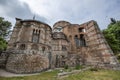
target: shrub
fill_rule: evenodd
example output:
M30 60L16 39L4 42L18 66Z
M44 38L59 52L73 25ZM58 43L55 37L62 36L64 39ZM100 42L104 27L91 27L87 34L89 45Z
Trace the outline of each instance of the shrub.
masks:
M118 53L117 58L120 59L120 54L119 55Z
M64 69L68 69L68 65L66 65L65 64Z
M75 67L76 70L77 68L77 70L81 68L81 67L78 63Z
M98 68L91 68L90 71L98 71Z

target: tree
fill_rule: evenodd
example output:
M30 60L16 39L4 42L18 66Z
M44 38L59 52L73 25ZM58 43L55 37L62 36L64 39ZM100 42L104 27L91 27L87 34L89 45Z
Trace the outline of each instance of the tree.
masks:
M0 53L6 49L7 47L7 43L4 39L0 37Z
M4 38L4 39L8 36L11 31L12 30L10 30L12 25L11 24L9 21L4 20L4 18L0 17L0 37Z
M5 21L4 18L0 17L0 53L4 50L6 49L7 45L7 43L5 39L6 39L6 38L9 34L11 30L10 30L12 25L11 24L9 21Z
M115 19L111 18L111 22L108 26L107 29L105 29L104 28L103 33L107 41L114 53L119 53L120 51L120 21L116 21Z

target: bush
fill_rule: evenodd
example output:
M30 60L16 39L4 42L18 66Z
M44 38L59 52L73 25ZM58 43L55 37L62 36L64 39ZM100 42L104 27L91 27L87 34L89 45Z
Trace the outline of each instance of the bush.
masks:
M66 65L65 64L64 69L68 69L68 65Z
M96 68L91 68L90 71L98 71L98 69Z
M79 70L79 69L83 68L82 65L79 64L75 66L75 69Z
M120 59L120 52L117 56L118 59Z

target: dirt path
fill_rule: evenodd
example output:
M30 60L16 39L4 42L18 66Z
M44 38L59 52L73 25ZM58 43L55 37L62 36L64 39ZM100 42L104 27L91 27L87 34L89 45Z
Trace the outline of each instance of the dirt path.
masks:
M17 74L9 72L5 71L7 70L1 69L0 70L0 77L10 77L23 76L28 76L40 74L40 73L28 74Z

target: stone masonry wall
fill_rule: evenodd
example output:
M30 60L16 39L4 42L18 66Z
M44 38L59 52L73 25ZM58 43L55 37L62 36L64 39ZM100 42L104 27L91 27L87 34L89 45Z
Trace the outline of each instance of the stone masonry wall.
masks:
M6 70L7 70L11 72L18 73L30 73L39 72L45 70L49 68L49 62L48 58L44 57L39 54L12 54L14 53L10 54L6 65Z
M4 52L3 51L0 55L0 69L1 67L4 68L6 64L6 60L8 56L8 54Z

